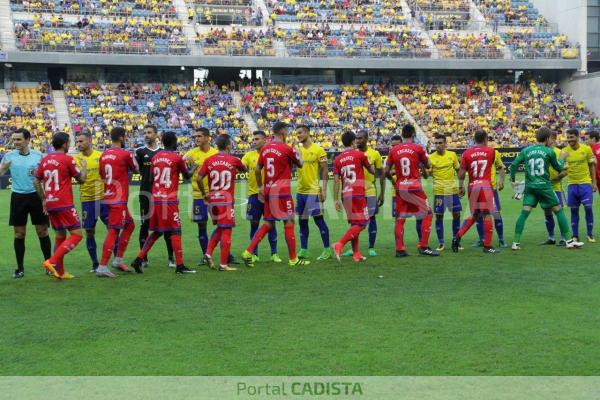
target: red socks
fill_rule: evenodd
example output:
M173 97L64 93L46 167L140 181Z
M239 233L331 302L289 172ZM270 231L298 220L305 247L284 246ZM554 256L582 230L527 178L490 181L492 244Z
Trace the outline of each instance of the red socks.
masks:
M462 226L459 230L457 236L458 238L462 238L469 230L473 225L475 223L475 219L471 216L472 217L467 217L464 221Z
M49 261L53 264L58 266L57 271L61 276L64 271L63 266L63 260L64 256L75 248L79 243L82 239L82 235L74 234L72 233L69 237L62 241Z
M264 223L258 230L255 234L251 241L246 250L250 253L253 253L256 248L261 241L271 229L271 227L268 223ZM286 240L287 238L287 232L286 234Z
M100 265L107 266L110 259L112 255L116 240L119 235L119 230L111 228L109 227L108 232L103 245L102 255Z
M153 246L155 242L159 239L162 234L157 232L152 232L152 234L146 238L144 244L137 257L143 259L145 259L148 253Z
M421 234L421 240L419 245L422 249L425 248L429 247L429 240L430 236L433 217L430 213L429 215L425 216L422 221Z
M126 250L131 236L135 228L135 223L131 222L125 225L123 230L119 236L118 247L116 257L122 258ZM104 265L106 264L101 264Z
M175 258L176 265L179 266L184 264L183 257L182 243L181 239L181 235L178 233L173 232L170 237L170 239L173 251Z
M365 226L361 225L352 225L342 237L339 241L342 245L342 247L347 243L356 239L356 244L358 248L358 239L360 234L365 228ZM353 250L354 248L354 241L353 243Z
M285 238L288 248L289 260L294 260L297 258L296 251L295 224L286 223L284 227Z
M217 227L214 231L208 243L206 251L206 254L212 257L213 252L217 245L221 239L222 228L221 227Z
M405 250L404 239L403 237L404 233L404 229L405 219L398 219L396 220L395 229L396 251L403 251Z
M232 228L221 228L221 244L220 265L227 265L230 253L231 246Z
M484 234L483 239L483 243L485 247L491 247L492 243L493 229L493 225L492 220L486 218L483 222Z

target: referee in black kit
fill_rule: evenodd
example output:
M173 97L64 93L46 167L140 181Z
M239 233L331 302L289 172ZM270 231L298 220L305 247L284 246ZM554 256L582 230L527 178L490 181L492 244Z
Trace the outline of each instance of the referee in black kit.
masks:
M159 152L161 148L158 143L158 134L156 126L147 124L144 128L144 138L146 145L135 150L135 157L138 164L141 177L139 199L141 224L139 234L140 249L142 248L149 233L149 225L152 191L153 177L153 173L151 169L151 161L154 155ZM164 239L166 243L168 255L168 265L171 269L176 267L173 254L173 251L170 239L170 233L165 232ZM146 258L143 263L144 268L148 268L148 261Z

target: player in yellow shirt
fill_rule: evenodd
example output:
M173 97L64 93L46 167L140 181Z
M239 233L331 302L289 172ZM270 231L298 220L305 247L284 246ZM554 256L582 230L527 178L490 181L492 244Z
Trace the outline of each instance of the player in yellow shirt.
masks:
M376 150L368 146L369 138L367 130L359 130L356 136L356 146L358 150L363 152L375 170L375 175L364 169L365 183L365 193L367 201L367 205L369 214L369 224L368 228L369 244L368 255L371 257L377 256L375 249L375 244L378 230L376 218L379 207L384 204L385 190L385 176L382 172L383 168L383 160L381 154ZM380 190L378 195L376 184L377 177L380 182ZM345 255L352 256L352 249L343 254Z
M211 135L207 128L201 127L196 129L192 137L194 139L196 147L188 151L183 157L188 165L194 165L197 172L208 157L217 154L217 149L211 147ZM203 255L205 255L208 243L207 223L208 219L208 211L202 194L200 190L196 179L192 179L192 194L193 200L192 217L192 221L198 225L198 238ZM207 179L206 177L202 181L205 189L205 193L208 193ZM200 264L205 263L202 260Z
M104 195L104 185L99 173L99 160L102 153L92 148L92 135L86 132L77 136L77 148L79 152L74 158L80 168L84 159L87 166L87 176L86 180L80 187L80 196L82 207L82 227L86 232L86 247L93 264L90 272L95 272L99 264L97 256L97 246L95 238L95 226L99 217L106 226L108 215L108 209L102 202Z
M506 248L507 246L504 240L503 231L503 219L501 213L501 205L499 195L499 191L503 190L505 181L506 169L502 161L500 152L496 149L495 154L495 159L494 164L495 168L492 168L491 179L492 188L494 192L494 203L496 210L492 212L493 219L499 242L499 247ZM476 224L479 237L479 241L475 243L472 247L483 247L483 223L481 219Z
M579 131L574 128L567 130L566 135L568 145L561 151L564 152L567 171L568 184L567 191L567 205L571 210L571 225L574 238L579 238L579 206L584 205L588 242L596 242L593 233L593 192L597 192L596 171L596 159L590 147L579 142Z
M553 184L553 189L560 203L561 207L564 207L564 197L561 180L566 176L567 172L566 170L560 173L559 173L551 167L549 168L550 178ZM554 234L555 228L555 223L553 214L551 210L545 210L545 222L548 233L548 239L544 242L540 244L545 245L555 245L556 243ZM561 151L556 145L557 137L557 133L553 131L550 136L548 146L553 149L558 159L560 159ZM566 242L565 238L561 236L558 246L565 246Z
M241 161L246 167L248 171L248 199L246 215L246 219L250 221L250 241L259 227L260 221L263 216L264 208L264 204L259 198L259 191L256 179L255 171L261 150L266 143L266 136L265 132L261 130L253 131L253 150L244 154ZM277 253L277 231L275 226L268 232L268 240L270 244L272 261L278 263L283 262ZM253 262L259 261L258 254L258 245L253 254Z
M296 132L300 145L299 149L304 163L302 167L298 169L298 182L296 200L297 204L296 209L299 219L301 248L297 255L301 259L308 259L309 217L312 216L315 223L319 229L324 249L317 260L326 260L332 258L334 254L330 246L329 229L324 219L322 205L325 201L327 196L328 174L328 166L327 155L324 149L314 143L310 136L310 128L305 125L298 125ZM318 184L321 177L321 186Z
M446 136L442 134L437 134L434 139L434 143L436 150L429 157L431 167L429 172L433 179L435 226L439 244L437 251L443 251L445 247L444 228L443 223L444 213L447 208L452 214L453 221L452 226L453 237L455 238L460 228L460 217L462 208L458 192L457 172L460 167L459 159L455 152L447 150L447 141Z

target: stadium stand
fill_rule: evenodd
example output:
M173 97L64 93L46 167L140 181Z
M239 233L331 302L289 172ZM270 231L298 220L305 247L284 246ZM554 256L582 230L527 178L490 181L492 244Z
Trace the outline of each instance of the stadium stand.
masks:
M142 17L164 17L171 18L176 17L176 10L171 0L138 0L128 1L106 0L10 0L11 9L14 11L23 11L31 13L48 13L63 14L92 15L112 15Z
M495 59L503 57L503 49L505 46L500 37L496 34L478 33L461 33L445 32L443 33L436 33L431 35L431 39L439 50L441 58L490 58Z
M15 35L18 49L28 51L55 51L78 52L121 53L148 54L184 54L188 52L185 36L182 33L182 22L174 19L150 18L139 19L117 17L113 19L96 22L92 16L84 17L73 23L64 21L61 17L47 19L42 15L34 15L32 19L24 21L20 20L15 21Z
M401 3L394 0L362 0L358 2L349 0L324 0L320 1L312 0L269 0L268 4L271 11L271 17L274 21L285 22L325 22L403 24L407 23Z
M405 26L385 26L381 25L371 26L362 25L356 28L351 25L333 29L326 24L319 25L310 24L301 26L299 30L289 29L278 29L276 33L277 37L283 39L290 56L313 57L421 57L425 58L431 57L431 53L424 38L420 32Z
M545 17L540 14L531 1L527 0L474 0L487 20L499 24L505 25L528 26L547 26L548 22Z
M256 7L253 0L186 0L188 11L188 20L194 20L200 24L223 25L235 24L238 25L254 25L258 26L262 25L264 17L260 8Z
M501 35L506 44L510 47L516 58L558 58L563 57L568 58L567 54L565 50L573 50L567 40L567 36L555 33L535 32L531 29L527 28L511 28L506 33L502 33Z
M466 147L475 130L481 128L494 132L495 145L503 147L519 147L535 142L535 130L541 126L546 125L558 131L573 127L586 131L599 126L600 119L584 107L583 103L578 103L569 95L562 92L556 84L548 83L539 84L533 81L526 84L503 84L493 81L471 81L465 84L427 85L400 85L395 88L398 97L426 133L431 137L436 134L441 133L447 135L450 147Z
M8 150L8 144L12 133L19 128L26 128L32 133L32 143L34 147L45 151L50 149L50 142L52 134L59 129L57 122L55 110L49 88L48 83L41 83L37 85L29 84L19 84L13 83L11 87L7 92L9 96L9 104L0 104L0 154Z
M230 55L235 56L239 55L248 56L275 56L275 51L273 41L274 31L270 28L265 31L248 29L235 28L229 31L223 29L211 28L208 32L202 33L198 33L196 41L201 44L204 55Z
M275 120L281 120L294 126L305 124L312 127L314 141L328 151L340 150L339 137L344 130L350 129L354 130L365 129L371 133L371 147L384 147L389 144L389 139L407 121L398 112L395 101L387 94L385 87L378 85L372 86L364 84L359 86L309 86L281 85L247 86L241 89L242 103L253 116L259 129L268 130ZM297 143L297 138L292 134L291 143Z
M428 30L444 30L448 29L457 30L464 30L470 20L470 0L413 0L408 4L418 17L419 22Z
M219 87L213 83L192 85L151 83L145 84L115 83L68 83L64 88L74 133L78 133L87 130L93 133L96 144L101 148L109 144L108 132L115 126L122 126L132 133L132 139L137 144L143 144L143 126L149 123L156 125L161 131L172 130L178 134L183 148L192 146L189 136L195 127L205 127L215 131L229 134L236 138L242 133L247 134L248 128L239 110L234 104L233 96L227 87Z

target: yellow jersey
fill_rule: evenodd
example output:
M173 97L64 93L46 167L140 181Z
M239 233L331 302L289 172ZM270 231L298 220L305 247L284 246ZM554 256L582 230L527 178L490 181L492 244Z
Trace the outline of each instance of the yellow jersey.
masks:
M550 178L552 180L556 179L556 178L559 174L555 169L550 166L549 168ZM562 183L559 181L560 182L553 183L553 190L556 192L561 192L563 191L562 187ZM557 147L554 147L553 150L555 152L557 159L559 159L561 154L561 150Z
M447 150L442 156L437 151L429 155L430 165L434 183L433 188L434 195L451 195L458 194L458 185L456 172L459 168L459 162L457 154L455 152Z
M321 192L321 188L319 184L320 179L319 172L319 164L322 162L327 162L327 155L323 148L313 143L307 148L302 145L300 146L300 150L303 162L303 167L298 169L298 180L297 193L308 195L316 195Z
M492 168L491 175L491 181L492 189L496 189L497 182L496 181L496 177L497 169L504 168L504 165L502 161L500 152L497 149L495 152L494 168Z
M85 156L82 152L74 156L77 166L81 168L81 160L85 160L87 165L87 174L86 181L80 185L80 197L82 202L103 200L104 194L104 185L99 173L99 160L102 154L100 151L94 150L89 156Z
M246 167L248 171L248 195L254 195L258 194L258 188L255 171L257 164L259 156L259 152L257 150L253 150L243 155L241 161Z
M189 157L193 159L195 165L200 169L205 160L209 157L218 153L217 149L211 147L208 151L204 152L199 148L197 147L190 150L186 153L184 157ZM197 169L195 174L192 178L193 199L203 199L202 193L200 191L197 181L196 177ZM206 193L208 193L208 188L207 177L205 176L202 181L204 188Z
M596 162L595 157L590 147L584 144L580 144L577 150L568 145L563 150L563 152L568 152L568 156L565 160L567 170L568 184L591 184L592 180L589 169L589 165Z
M369 162L375 170L383 168L383 162L381 154L378 151L371 148L366 148L368 149L364 152ZM372 197L377 195L376 191L375 180L375 176L373 175L364 168L365 190L365 197Z

